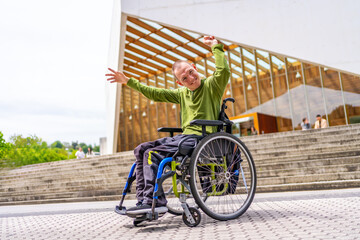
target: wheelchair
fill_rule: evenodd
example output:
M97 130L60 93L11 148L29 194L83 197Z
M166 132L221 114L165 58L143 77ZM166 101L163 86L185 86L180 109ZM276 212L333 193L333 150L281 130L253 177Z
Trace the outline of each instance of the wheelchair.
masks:
M250 152L242 141L232 134L233 123L229 119L225 112L227 101L235 102L234 98L227 98L223 100L218 120L194 120L189 124L202 126L202 136L189 135L179 142L177 152L171 157L165 158L159 163L153 196L152 208L146 212L134 214L127 213L126 209L123 205L126 194L130 192L132 182L136 179L135 172L136 162L132 166L122 193L122 197L119 204L115 209L116 213L134 218L134 225L138 226L141 222L156 220L167 212L174 215L180 215L187 226L194 227L201 223L201 210L211 218L223 221L235 219L244 214L251 204L255 195L257 179L255 165ZM158 196L166 195L167 203L166 207L155 208ZM181 128L159 128L158 132L169 132L171 137L176 132L182 132ZM182 144L190 138L195 138L195 145L191 147ZM207 135L206 126L216 127L218 131Z

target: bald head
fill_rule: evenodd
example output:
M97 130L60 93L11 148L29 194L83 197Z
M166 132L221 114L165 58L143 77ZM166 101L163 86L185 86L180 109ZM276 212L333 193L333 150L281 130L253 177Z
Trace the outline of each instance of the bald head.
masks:
M172 68L172 72L175 79L178 84L182 86L186 87L192 91L196 90L201 84L201 81L200 76L196 69L195 65L183 60L178 60L173 64Z
M177 60L172 66L172 73L175 79L175 80L179 80L178 79L176 75L177 70L181 68L183 65L187 65L192 66L188 61L182 60Z

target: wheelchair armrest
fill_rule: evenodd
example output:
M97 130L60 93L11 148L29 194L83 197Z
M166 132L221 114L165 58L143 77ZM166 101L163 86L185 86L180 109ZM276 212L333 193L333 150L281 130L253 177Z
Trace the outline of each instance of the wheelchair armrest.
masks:
M208 120L196 119L198 120L194 120L190 122L190 125L194 125L207 126L220 126L224 124L225 123L219 120Z
M157 131L160 132L169 132L171 137L173 137L174 132L182 132L184 131L180 128L174 128L160 127L162 128L158 128Z
M198 119L190 122L190 125L197 125L202 126L202 135L205 136L206 134L206 126L218 126L218 128L222 128L224 124L224 122L219 120L206 120Z

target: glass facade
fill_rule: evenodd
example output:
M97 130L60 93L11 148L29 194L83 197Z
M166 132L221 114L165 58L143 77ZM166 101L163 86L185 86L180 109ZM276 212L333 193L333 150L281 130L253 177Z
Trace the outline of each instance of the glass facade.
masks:
M275 117L277 131L292 131L301 130L301 123L303 118L308 118L313 129L317 113L327 120L329 126L343 125L355 123L360 123L360 77L314 64L305 63L296 59L224 41L226 53L231 72L231 76L223 97L234 97L235 104L230 104L227 110L228 116L238 116L257 112ZM204 77L211 76L215 70L215 60L209 50L199 42L201 35L173 29L137 19L130 19L132 22L127 30L124 63L124 73L138 79L144 84L150 86L171 89L180 87L176 83L171 73L172 63L177 59L188 59L195 63L199 73ZM118 151L132 150L140 143L168 136L168 133L159 133L155 130L160 127L180 127L180 110L178 105L167 103L157 103L149 100L140 94L123 86L120 107L118 145ZM155 39L156 34L170 41L167 45L159 42ZM139 25L149 31L145 34L141 34ZM234 125L234 134L240 134L240 129ZM144 45L145 41L152 42L149 46ZM179 46L171 45L170 42L178 44Z

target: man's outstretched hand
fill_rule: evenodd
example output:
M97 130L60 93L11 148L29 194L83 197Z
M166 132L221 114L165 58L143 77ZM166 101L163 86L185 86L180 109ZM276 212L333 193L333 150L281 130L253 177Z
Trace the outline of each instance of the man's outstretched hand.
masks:
M218 44L218 42L215 38L214 36L204 36L203 40L204 44L210 47L211 47L216 44Z
M110 73L104 75L110 77L106 80L109 81L112 83L117 82L115 83L127 84L127 83L129 79L129 78L125 76L122 72L118 72L110 68L107 69L113 73Z

